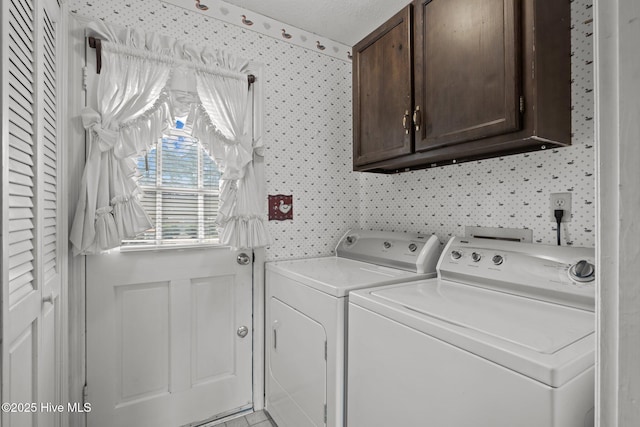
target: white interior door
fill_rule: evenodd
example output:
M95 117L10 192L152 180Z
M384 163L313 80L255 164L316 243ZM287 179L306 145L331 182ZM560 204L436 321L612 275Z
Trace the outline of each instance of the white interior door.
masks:
M62 395L62 339L65 331L61 324L61 313L64 307L60 269L61 242L59 238L61 227L58 195L59 181L58 152L60 103L58 86L59 6L54 0L11 0L2 2L2 110L2 392L3 411L1 417L3 426L60 426L69 406Z
M248 408L252 406L252 264L241 265L236 261L239 253L225 248L121 252L87 257L87 401L93 405L87 419L89 427L146 426L159 426L175 427ZM244 337L238 330L243 327L248 328Z

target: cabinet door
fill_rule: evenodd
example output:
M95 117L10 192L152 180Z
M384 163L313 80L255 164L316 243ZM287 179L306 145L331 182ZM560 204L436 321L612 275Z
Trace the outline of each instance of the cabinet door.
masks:
M412 138L410 114L412 110L412 82L411 5L409 5L354 47L353 70L353 80L354 166L363 165L377 161L389 159L412 152Z
M520 128L520 96L521 92L520 65L521 47L519 42L520 38L519 0L416 0L416 54L415 63L416 107L421 110L420 128L416 132L416 152L515 131Z

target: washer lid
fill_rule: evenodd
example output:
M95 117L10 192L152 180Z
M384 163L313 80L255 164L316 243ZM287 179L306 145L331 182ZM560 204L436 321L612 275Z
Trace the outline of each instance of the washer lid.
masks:
M379 313L511 369L555 387L564 383L593 364L595 346L594 337L595 320L592 312L438 279L411 283L361 291L351 295L352 302Z
M406 271L338 257L317 258L271 262L266 264L267 270L273 271L300 282L315 289L337 297L344 297L351 291L362 288L422 279L435 276L435 272L430 274L419 274Z
M471 330L513 343L542 354L552 354L594 332L593 314L586 311L529 299L454 283L440 281L437 286L421 285L399 287L371 292L384 300L400 304L413 311Z

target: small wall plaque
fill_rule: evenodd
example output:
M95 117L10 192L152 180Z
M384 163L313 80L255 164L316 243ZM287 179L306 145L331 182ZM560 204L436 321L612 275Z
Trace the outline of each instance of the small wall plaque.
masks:
M293 220L293 195L285 195L279 194L277 195L268 195L269 211L269 220L276 220L280 221L285 220Z

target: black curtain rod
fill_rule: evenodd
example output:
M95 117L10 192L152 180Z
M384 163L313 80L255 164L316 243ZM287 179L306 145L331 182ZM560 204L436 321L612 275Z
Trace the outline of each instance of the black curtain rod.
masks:
M96 64L97 74L100 74L102 64L101 63L101 39L93 37L88 37L89 47L96 49ZM252 73L247 76L249 86L256 81L256 78Z

